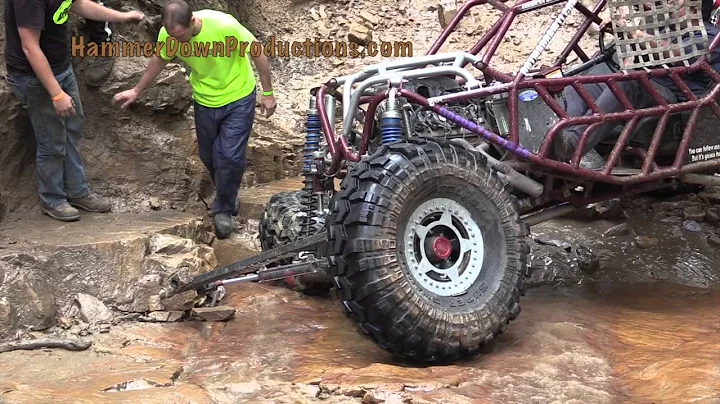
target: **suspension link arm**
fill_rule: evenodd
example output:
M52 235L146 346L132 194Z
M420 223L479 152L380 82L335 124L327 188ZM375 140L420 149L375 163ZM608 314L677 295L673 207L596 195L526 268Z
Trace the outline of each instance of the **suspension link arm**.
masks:
M193 277L185 276L181 273L175 273L168 280L167 286L160 291L160 298L166 298L190 290L212 289L214 283L227 279L236 278L242 275L246 275L266 269L266 266L285 258L292 258L302 251L314 250L323 252L327 238L325 231L313 236L260 253L256 255Z

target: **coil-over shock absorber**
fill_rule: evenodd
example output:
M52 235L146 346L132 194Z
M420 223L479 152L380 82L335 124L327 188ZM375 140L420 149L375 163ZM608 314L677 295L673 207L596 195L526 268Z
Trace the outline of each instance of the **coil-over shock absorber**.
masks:
M303 166L304 184L302 195L302 200L304 217L302 221L301 236L303 237L311 235L312 229L316 222L315 213L319 202L315 190L315 185L318 171L315 165L315 155L320 149L321 123L317 107L317 99L313 91L310 96L309 106L306 115L306 140L304 150L304 162Z
M396 93L395 89L391 89L388 99L384 103L384 110L381 117L382 146L402 139L402 116L398 101L396 97Z

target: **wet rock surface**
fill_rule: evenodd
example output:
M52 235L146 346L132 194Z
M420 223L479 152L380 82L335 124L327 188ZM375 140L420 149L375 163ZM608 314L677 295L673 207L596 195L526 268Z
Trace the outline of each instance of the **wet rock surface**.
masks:
M706 213L718 208L701 194L690 193L663 199L647 197L622 202L627 206L606 219L593 213L589 214L594 219L587 220L587 211L596 212L595 208L536 226L532 228L531 264L534 271L529 285L573 285L588 282L644 282L650 280L662 280L697 287L712 287L720 282L720 250L713 244L720 228L716 222L706 220ZM687 219L686 214L688 208L697 213L693 218L698 220ZM705 194L716 192L712 187Z
M718 292L661 283L617 286L604 283L571 289L532 289L524 301L523 314L486 354L472 360L441 366L417 367L398 362L357 332L332 300L306 297L286 289L254 285L230 288L227 303L239 311L237 317L224 322L150 323L118 325L108 333L95 335L93 347L80 353L57 350L10 352L0 355L0 399L15 403L46 401L169 402L221 403L242 402L277 403L316 402L343 403L380 402L428 403L527 402L681 402L717 400L720 316L716 309L720 302Z
M532 264L534 271L520 317L479 357L451 364L416 366L397 360L359 333L333 298L304 296L285 287L262 284L231 285L219 307L209 309L187 306L170 308L148 298L149 313L125 313L114 307L111 323L95 300L86 298L88 308L63 311L49 333L63 337L92 338L91 348L73 353L61 349L6 352L0 356L0 399L10 402L69 401L231 403L235 402L284 403L308 402L355 403L599 402L681 402L717 400L720 324L717 251L708 240L719 229L704 220L688 226L682 205L702 206L691 193L678 200L679 205L663 213L648 211L659 202L652 199L636 200L611 219L564 218L533 227ZM186 263L201 250L199 241L211 239L201 224L182 222L162 231L147 232L141 253L145 264L158 256L179 257ZM251 234L211 242L216 265L237 261L257 251L257 244ZM256 210L264 205L263 195L298 187L293 180L262 188L244 200ZM657 243L642 249L635 244L638 237L654 238ZM19 234L4 232L5 248ZM8 307L0 298L0 316L8 316ZM252 232L256 221L248 220L244 228Z
M197 293L191 292L163 300L157 298L163 279L176 271L185 271L192 275L207 271L217 265L213 249L202 242L209 239L207 226L193 216L169 211L151 214L85 215L80 222L58 225L43 217L31 218L20 223L10 224L0 227L3 238L0 247L0 315L11 319L0 324L0 333L7 337L17 332L45 330L57 323L62 328L73 328L78 333L103 330L127 312L141 314L154 311L180 311L192 308L197 302Z

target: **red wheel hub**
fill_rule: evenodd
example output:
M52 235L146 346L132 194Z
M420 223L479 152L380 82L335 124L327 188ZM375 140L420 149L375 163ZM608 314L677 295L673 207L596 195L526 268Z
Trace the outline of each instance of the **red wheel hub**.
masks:
M432 242L432 252L435 257L441 260L444 260L449 258L452 252L452 246L450 240L443 236L437 236Z

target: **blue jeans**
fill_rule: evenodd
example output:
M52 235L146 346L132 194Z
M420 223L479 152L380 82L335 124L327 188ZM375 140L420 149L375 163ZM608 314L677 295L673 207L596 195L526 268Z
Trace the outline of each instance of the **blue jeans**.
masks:
M67 118L62 118L57 115L51 96L36 76L5 76L29 117L33 128L37 144L36 161L36 172L39 183L39 197L44 204L50 207L55 207L65 202L67 198L78 198L86 196L89 192L84 168L78 146L82 134L84 119L83 110L76 79L71 65L67 70L55 76L62 89L73 99L76 114Z
M194 102L194 112L199 156L206 167L216 188L216 196L211 210L215 214L228 214L235 217L238 213L237 204L239 187L247 165L246 158L246 152L248 141L254 121L256 93L255 89L250 95L219 108L209 108Z
M603 113L616 113L625 110L606 83L591 83L582 85ZM635 108L648 108L656 105L655 101L638 80L625 80L615 82ZM591 110L573 87L567 86L564 91L566 112L572 117L577 117L594 114ZM623 121L613 121L597 126L589 135L583 154L585 154L611 135L616 126L623 124ZM573 148L576 148L584 131L589 125L577 125L565 129L565 134L570 136ZM653 86L668 103L673 103L677 102L671 90L652 80L650 81ZM601 63L587 70L579 75L589 75L612 74L613 72L606 63Z

